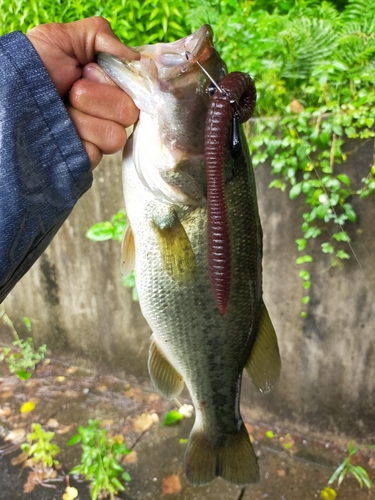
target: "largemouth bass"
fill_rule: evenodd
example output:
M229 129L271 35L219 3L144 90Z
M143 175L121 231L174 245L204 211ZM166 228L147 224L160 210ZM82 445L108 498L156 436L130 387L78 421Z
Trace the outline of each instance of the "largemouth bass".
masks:
M153 332L149 354L149 372L155 386L167 399L178 396L186 383L194 404L196 416L185 453L185 474L191 484L206 484L218 476L239 485L256 482L259 478L257 459L241 416L239 407L242 372L245 367L259 391L268 391L280 375L280 361L276 336L262 298L262 234L258 211L255 183L245 136L238 125L243 107L254 108L255 94L250 77L242 74L226 74L226 66L214 48L211 28L205 24L195 33L177 42L136 47L141 54L141 61L124 61L108 54L98 55L99 66L133 98L140 111L139 121L125 148L123 166L124 198L129 223L124 236L122 255L125 274L134 268L141 309ZM220 85L216 90L209 77Z

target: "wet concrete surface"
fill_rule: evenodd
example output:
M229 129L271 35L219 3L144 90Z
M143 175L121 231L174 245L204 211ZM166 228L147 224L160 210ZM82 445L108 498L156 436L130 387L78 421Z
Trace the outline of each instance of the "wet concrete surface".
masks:
M24 493L24 485L30 470L21 465L12 465L11 460L21 452L11 441L0 442L0 500L46 500L61 499L66 485L65 476L70 469L79 462L81 450L79 445L66 448L66 441L77 432L77 425L87 425L87 419L100 419L107 432L113 435L123 435L127 446L133 450L132 461L122 463L133 479L126 486L126 491L119 494L117 498L125 500L167 499L172 500L303 500L320 498L320 493L337 466L346 457L346 451L328 442L294 434L267 423L248 421L246 425L258 455L261 474L260 483L242 489L219 479L204 487L193 487L187 484L183 474L183 457L186 444L180 444L180 439L187 438L193 423L193 418L186 418L176 425L168 427L160 425L166 413L176 407L174 402L166 401L148 385L139 385L136 380L121 380L112 376L98 374L54 360L48 364L38 366L31 379L23 383L14 376L9 376L4 363L0 363L0 434L4 440L12 430L19 433L19 442L23 441L22 433L30 432L31 422L39 422L45 429L55 431L55 440L62 450L58 458L63 466L59 471L57 480L36 486L30 493ZM369 498L367 490L361 489L353 478L346 478L340 488L336 500L364 500ZM364 448L355 458L355 463L361 463L369 472L371 479L375 480L375 461L373 448ZM90 500L88 485L72 478L70 484L78 488L80 500ZM33 401L36 409L27 413L20 413L21 405L27 401ZM181 403L189 403L188 398L182 398Z

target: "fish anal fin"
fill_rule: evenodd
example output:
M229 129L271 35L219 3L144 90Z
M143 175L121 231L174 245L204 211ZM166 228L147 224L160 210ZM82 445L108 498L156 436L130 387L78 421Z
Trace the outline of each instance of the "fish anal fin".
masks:
M165 398L170 399L177 397L181 392L184 386L184 382L182 377L169 362L156 343L152 336L149 353L148 366L151 379L155 387Z
M196 269L196 259L190 241L182 224L179 219L178 215L172 210L165 219L161 221L152 221L157 234L162 258L164 267L167 273L174 278L185 280L189 280L194 277Z
M195 485L201 485L206 484L214 479L218 476L229 482L239 485L255 483L259 481L259 468L256 456L244 425L242 425L240 431L236 434L228 438L224 443L215 446L201 431L193 429L190 436L185 456L185 474L189 483Z
M133 231L128 221L126 226L122 242L121 251L122 260L121 263L121 269L122 273L125 277L129 275L131 271L135 269L135 245Z
M279 378L281 369L281 362L276 334L265 305L263 303L257 336L245 367L247 372L258 390L264 393L269 392Z

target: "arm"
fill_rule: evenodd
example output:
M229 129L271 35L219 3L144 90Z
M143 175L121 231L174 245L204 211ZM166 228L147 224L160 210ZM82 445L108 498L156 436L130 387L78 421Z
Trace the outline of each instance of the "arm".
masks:
M108 27L106 36L84 33L85 40L79 45L79 37L71 38L71 51L67 60L61 47L56 47L55 41L40 40L40 32L32 30L27 38L19 32L0 37L0 303L15 284L28 270L45 249L68 215L79 198L92 184L91 168L99 162L102 153L113 152L122 148L127 138L123 129L135 121L137 114L133 104L126 105L131 111L127 118L115 116L114 120L108 120L108 103L113 103L113 90L123 93L112 86L103 100L105 109L92 112L89 104L93 96L103 96L97 70L92 65L84 66L94 59L96 51L102 51L100 44L111 50L109 36L116 41L114 51L124 51L123 46L113 35L108 35ZM70 102L65 106L61 98L71 87ZM59 28L89 21L85 20L67 25L45 25ZM85 32L81 23L79 33ZM99 46L94 45L99 38Z

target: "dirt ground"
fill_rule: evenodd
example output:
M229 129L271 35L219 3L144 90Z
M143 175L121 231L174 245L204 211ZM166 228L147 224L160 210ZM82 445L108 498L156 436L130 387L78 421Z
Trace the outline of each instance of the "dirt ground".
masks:
M126 491L118 495L118 499L131 500L262 500L307 500L318 498L337 465L346 457L346 450L337 448L331 443L313 440L306 436L290 434L287 429L275 428L271 423L245 422L259 458L261 477L260 483L242 489L219 479L204 487L193 487L187 484L183 472L183 457L186 444L179 441L188 437L194 418L185 418L174 426L162 426L166 412L177 408L176 403L165 400L153 391L150 385L142 386L135 380L121 380L112 376L99 374L52 359L48 364L40 364L30 379L21 383L16 376L10 376L4 363L0 363L0 489L0 500L60 500L66 486L66 475L73 466L79 463L81 452L80 445L66 447L67 440L77 432L77 425L86 426L88 419L100 419L103 427L112 435L123 435L127 446L133 450L122 464L133 478L126 485ZM55 431L55 440L61 449L59 460L62 465L55 480L31 485L32 471L21 464L12 465L11 461L20 454L19 443L24 441L32 422L38 422L47 430ZM347 477L338 490L337 500L364 500L370 498L366 488L360 489L355 479ZM371 479L375 481L375 450L368 448L355 455L353 463L363 465L369 472ZM78 478L70 478L70 484L79 490L79 500L90 500L89 485ZM32 411L24 413L20 411L22 405L30 401L36 404ZM182 398L180 403L189 404L190 400Z

